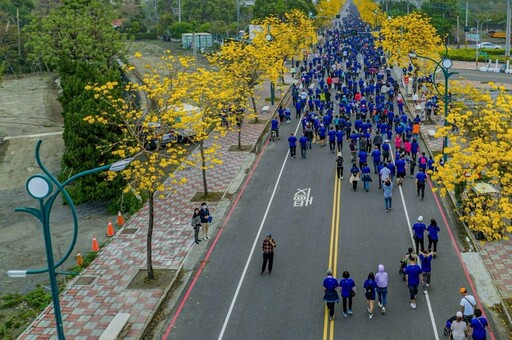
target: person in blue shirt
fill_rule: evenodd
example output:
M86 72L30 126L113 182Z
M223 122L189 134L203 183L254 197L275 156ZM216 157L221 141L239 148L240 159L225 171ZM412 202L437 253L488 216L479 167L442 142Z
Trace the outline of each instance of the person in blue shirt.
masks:
M490 329L488 322L486 318L482 316L482 311L479 309L477 307L474 311L474 317L471 321L470 324L470 328L472 331L472 339L475 340L486 340L486 328Z
M301 150L301 156L302 158L306 158L308 145L308 138L304 135L306 134L302 134L302 135L299 139L300 146Z
M416 175L416 181L417 191L417 195L420 196L420 200L423 201L424 199L425 188L427 176L424 171L419 171ZM421 197L420 195L421 193Z
M372 180L370 175L371 171L371 169L367 166L366 162L362 165L361 169L361 173L362 177L361 177L363 184L364 189L368 192L370 183Z
M432 249L432 244L433 246L433 258L435 259L437 255L437 251L438 235L440 228L437 224L436 220L435 219L431 219L431 223L430 224L427 228L429 244L428 242L428 251L430 252Z
M412 158L415 162L417 158L417 154L419 150L419 145L416 139L413 139L412 143L411 144L411 152Z
M343 141L344 133L341 127L336 131L336 132L337 151L342 153L343 145Z
M433 257L432 253L426 250L423 250L419 255L419 257L421 261L422 275L423 281L423 293L427 293L428 288L430 284L431 278L431 265Z
M386 139L382 145L382 161L385 162L389 162L390 160L390 152L391 148L388 139Z
M362 169L363 165L363 164L367 163L367 157L368 155L366 151L361 149L358 153L359 165Z
M353 162L350 171L351 174L350 181L352 184L354 192L355 191L357 190L357 186L358 182L360 179L360 170L357 166L355 162Z
M274 131L275 131L276 137L278 139L280 139L279 134L279 121L274 117L271 122L271 132Z
M335 153L336 147L336 132L334 129L334 127L331 127L328 133L329 143L330 151L331 149L332 153Z
M286 121L289 125L291 122L291 112L289 108L287 107L284 112L285 113Z
M297 139L294 135L294 133L291 133L290 137L288 139L289 146L290 152L290 156L293 160L295 158L296 154L296 145Z
M420 253L420 245L421 247L421 251L423 251L425 247L424 246L424 233L426 230L426 226L423 222L423 216L419 216L416 223L412 226L413 233L413 237L415 242L416 253Z
M401 185L403 182L404 177L405 179L406 173L406 164L407 166L405 159L403 159L398 156L396 161L395 162L396 171L397 177L398 185Z
M380 163L381 153L378 147L379 146L375 146L374 150L372 151L371 156L373 161L374 171L375 174L378 174L378 167Z
M354 280L350 276L349 271L344 271L342 275L343 279L341 279L339 285L341 288L341 292L343 307L343 316L346 317L353 314L352 309L353 296L355 296L356 292L355 284ZM348 311L347 308L347 301L348 303Z
M320 146L322 147L326 146L325 140L326 138L326 129L324 125L325 124L320 124L320 126L318 128L318 134L320 141Z
M416 258L413 256L409 256L409 263L404 271L408 285L410 296L411 302L410 307L416 310L416 296L418 292L418 286L422 280L421 273L422 275L422 270L420 266L416 264Z
M296 115L296 119L299 119L300 118L303 107L303 105L301 101L297 101L296 105L295 103Z
M337 290L339 286L337 279L333 277L333 273L332 269L327 269L327 277L323 280L324 297L323 299L326 303L327 307L329 311L329 320L334 320L335 303L339 303L340 299Z
M370 272L368 275L367 280L364 281L363 287L365 291L365 296L367 300L368 308L367 308L369 315L369 319L373 318L374 306L374 304L376 296L376 289L377 285L375 279L374 273Z

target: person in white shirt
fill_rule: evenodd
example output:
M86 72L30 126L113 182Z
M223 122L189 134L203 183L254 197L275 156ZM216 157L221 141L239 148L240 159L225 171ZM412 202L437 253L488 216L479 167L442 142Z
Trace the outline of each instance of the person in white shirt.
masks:
M452 332L452 339L455 340L462 340L466 339L467 329L467 325L465 321L463 320L463 316L462 312L458 311L456 314L456 320L454 320L451 324L450 328Z
M476 300L473 296L468 294L466 288L460 288L460 293L462 297L460 303L460 311L463 315L464 320L469 322L472 318L474 313L474 309L476 304Z

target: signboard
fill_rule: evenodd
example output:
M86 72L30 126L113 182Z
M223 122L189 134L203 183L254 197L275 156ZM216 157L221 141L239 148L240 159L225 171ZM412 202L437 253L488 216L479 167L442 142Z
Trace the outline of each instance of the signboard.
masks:
M479 41L480 39L480 34L467 34L467 40L475 41Z

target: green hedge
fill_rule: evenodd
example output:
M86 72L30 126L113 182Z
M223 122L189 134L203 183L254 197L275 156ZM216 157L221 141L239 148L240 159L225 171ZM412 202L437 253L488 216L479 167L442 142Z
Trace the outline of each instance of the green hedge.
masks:
M138 40L153 40L157 39L157 35L156 32L151 32L147 33L141 33L127 34L127 38L129 39Z
M453 60L466 61L476 61L476 49L448 49L448 57ZM501 61L506 61L504 54L504 49L482 49L478 52L486 52L490 57L479 56L478 61L487 61L488 58L497 59Z

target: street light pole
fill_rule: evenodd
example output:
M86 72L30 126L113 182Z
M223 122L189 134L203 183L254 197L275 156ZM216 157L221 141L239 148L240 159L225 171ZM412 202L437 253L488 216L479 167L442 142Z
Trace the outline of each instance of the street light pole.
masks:
M416 58L425 59L431 61L436 64L436 66L433 72L433 85L436 91L439 95L443 97L444 103L444 127L448 126L447 118L448 110L449 93L448 89L449 83L449 78L453 75L458 74L458 72L450 72L449 69L453 66L453 62L447 56L448 49L445 44L445 53L440 61L436 61L429 57L418 55L415 53L409 53L409 58ZM444 93L441 93L437 87L435 76L438 68L443 72L444 80ZM448 135L446 134L443 141L443 164L446 164L447 160L446 148L448 147Z
M7 273L9 277L24 277L28 274L38 274L48 272L49 276L58 340L65 340L62 317L59 300L59 290L57 278L57 274L74 274L58 272L55 270L64 263L70 255L73 250L77 240L78 232L78 220L75 207L71 198L65 188L69 184L81 177L91 174L107 170L112 171L121 171L134 159L132 158L120 161L113 164L99 167L81 172L72 176L65 181L61 183L54 177L44 165L40 158L40 148L42 141L38 140L36 144L35 157L37 163L44 174L37 174L30 177L26 183L26 189L30 196L38 201L39 205L39 209L31 207L20 207L15 209L16 212L26 212L36 217L42 225L47 263L47 268L27 270L9 270ZM50 218L51 210L56 199L61 193L69 206L73 217L74 231L70 246L64 256L55 263L53 252L50 225ZM58 189L52 194L54 186Z
M478 40L476 46L475 44L476 50L475 48L476 54L476 68L478 68L479 50L479 44L481 43L482 39L480 39L480 34L478 33L482 31L483 25L484 23L492 21L492 19L488 19L479 24L481 25L479 26L477 19L477 34ZM480 31L479 32L479 27L480 27Z

